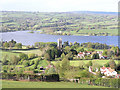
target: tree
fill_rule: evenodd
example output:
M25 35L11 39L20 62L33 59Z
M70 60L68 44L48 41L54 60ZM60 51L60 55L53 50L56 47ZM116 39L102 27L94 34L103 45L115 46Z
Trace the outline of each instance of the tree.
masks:
M28 55L24 53L20 53L19 56L21 60L28 60Z
M107 51L107 56L112 58L113 56L114 58L115 54L113 51L109 51L108 53Z
M6 54L3 58L2 64L4 65L8 65L9 60L8 62L7 58L8 56Z
M47 53L46 52L44 56L46 60L50 60L51 59L49 54Z
M9 43L5 42L3 46L7 48L9 47Z
M22 49L22 44L20 43L16 43L15 46L16 47L19 49Z
M107 56L107 50L104 50L102 55L105 56Z
M77 52L84 52L84 48L83 47L79 47L77 50Z
M65 43L64 41L63 47L69 46L69 44L67 40Z
M110 67L109 62L106 62L108 63L104 64L105 67Z
M110 67L113 69L115 69L116 68L116 64L114 60L110 60L109 63Z
M88 69L90 65L91 67L93 65L92 62L92 61L89 61L86 65Z
M74 43L70 42L70 46L74 45L72 44Z
M70 52L71 48L68 46L67 45L64 49L66 50L64 50L65 54L68 54Z
M55 58L55 52L54 48L50 48L52 49L49 49L45 52L49 54L51 60L54 60Z
M61 55L62 60L65 56L65 54L63 52Z
M29 61L24 61L23 63L24 67L28 67L30 65Z
M13 65L17 65L20 59L20 58L14 55L12 55L11 58L10 63Z
M68 60L73 60L73 56L72 52L70 52L66 55L68 58Z
M48 70L47 74L56 74L56 71L54 67L53 66Z
M79 73L80 78L81 77L89 77L90 74L89 71L85 70L81 71Z
M61 64L62 72L67 71L65 70L69 70L70 64L70 63L67 57L65 56L62 61Z
M92 57L92 59L99 59L99 54L98 53L94 53Z
M35 54L31 53L28 54L28 59L32 59L36 57Z

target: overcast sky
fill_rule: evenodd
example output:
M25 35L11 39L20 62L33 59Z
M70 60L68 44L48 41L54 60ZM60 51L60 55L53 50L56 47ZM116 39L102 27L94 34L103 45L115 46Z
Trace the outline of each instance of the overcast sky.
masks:
M118 1L120 0L1 0L0 3L0 10L19 11L33 11L48 12L59 12L74 11L104 11L117 12L118 10Z

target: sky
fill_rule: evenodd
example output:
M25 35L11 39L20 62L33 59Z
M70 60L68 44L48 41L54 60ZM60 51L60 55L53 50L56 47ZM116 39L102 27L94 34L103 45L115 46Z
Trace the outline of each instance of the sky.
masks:
M32 11L47 12L60 12L75 11L100 11L113 12L117 12L118 10L118 4L119 0L0 0L0 12L1 10L4 11Z

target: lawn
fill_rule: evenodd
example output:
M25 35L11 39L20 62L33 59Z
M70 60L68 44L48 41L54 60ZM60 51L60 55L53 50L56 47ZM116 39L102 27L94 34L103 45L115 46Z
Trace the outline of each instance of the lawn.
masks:
M73 66L78 66L83 63L86 64L90 61L94 62L92 63L96 62L100 65L102 66L111 60L72 60L71 62L70 60L70 65ZM53 65L54 64L58 61L52 61ZM116 65L118 63L117 59L116 61L115 59Z
M81 84L70 82L30 82L16 81L11 81L3 80L2 83L2 88L108 88L106 87L98 86L94 86Z

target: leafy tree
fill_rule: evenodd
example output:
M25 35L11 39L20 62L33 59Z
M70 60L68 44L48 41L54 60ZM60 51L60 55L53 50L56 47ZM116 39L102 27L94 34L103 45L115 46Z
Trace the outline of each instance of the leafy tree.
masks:
M84 48L83 47L79 47L77 50L77 52L84 52Z
M70 46L74 45L72 44L74 43L70 42Z
M73 60L73 56L72 52L70 52L66 55L68 58L68 60Z
M107 50L104 50L102 55L105 56L107 56Z
M48 70L47 74L56 74L56 71L54 67L52 67Z
M109 62L103 65L106 67L110 67Z
M19 56L21 60L28 60L28 55L24 53L20 53Z
M30 65L33 65L34 64L34 60L33 59L30 63Z
M107 56L112 58L113 56L114 58L115 54L113 51L109 51L108 53L107 51Z
M32 59L36 57L35 54L31 53L28 54L28 59Z
M91 67L93 65L92 62L92 61L89 61L86 65L88 69L90 65Z
M69 44L67 40L65 43L64 41L63 47L69 46Z
M99 59L99 54L98 53L94 53L92 57L92 59Z
M5 42L3 46L7 48L9 47L9 43L7 42Z
M110 67L113 69L115 69L116 68L116 64L114 60L110 60L109 63Z
M30 65L29 61L24 61L23 63L24 67L28 67Z
M64 51L67 55L70 51L72 49L68 46L67 45L64 49L66 49Z
M77 55L78 54L76 50L72 49L69 51L71 51L73 55Z
M69 70L70 64L69 59L68 61L68 57L65 56L62 61L61 64L62 72L67 71L65 70Z
M81 77L89 77L90 74L89 71L85 70L81 71L79 73L80 78Z
M61 55L62 60L65 56L65 54L63 52Z
M20 43L16 43L15 46L16 47L19 49L22 49L22 44Z
M10 63L13 65L17 65L20 59L20 58L14 55L12 55L11 58Z
M9 60L8 62L7 58L8 56L6 54L3 58L2 64L4 65L8 65Z
M50 60L51 59L49 54L47 53L46 52L44 56L46 60Z

